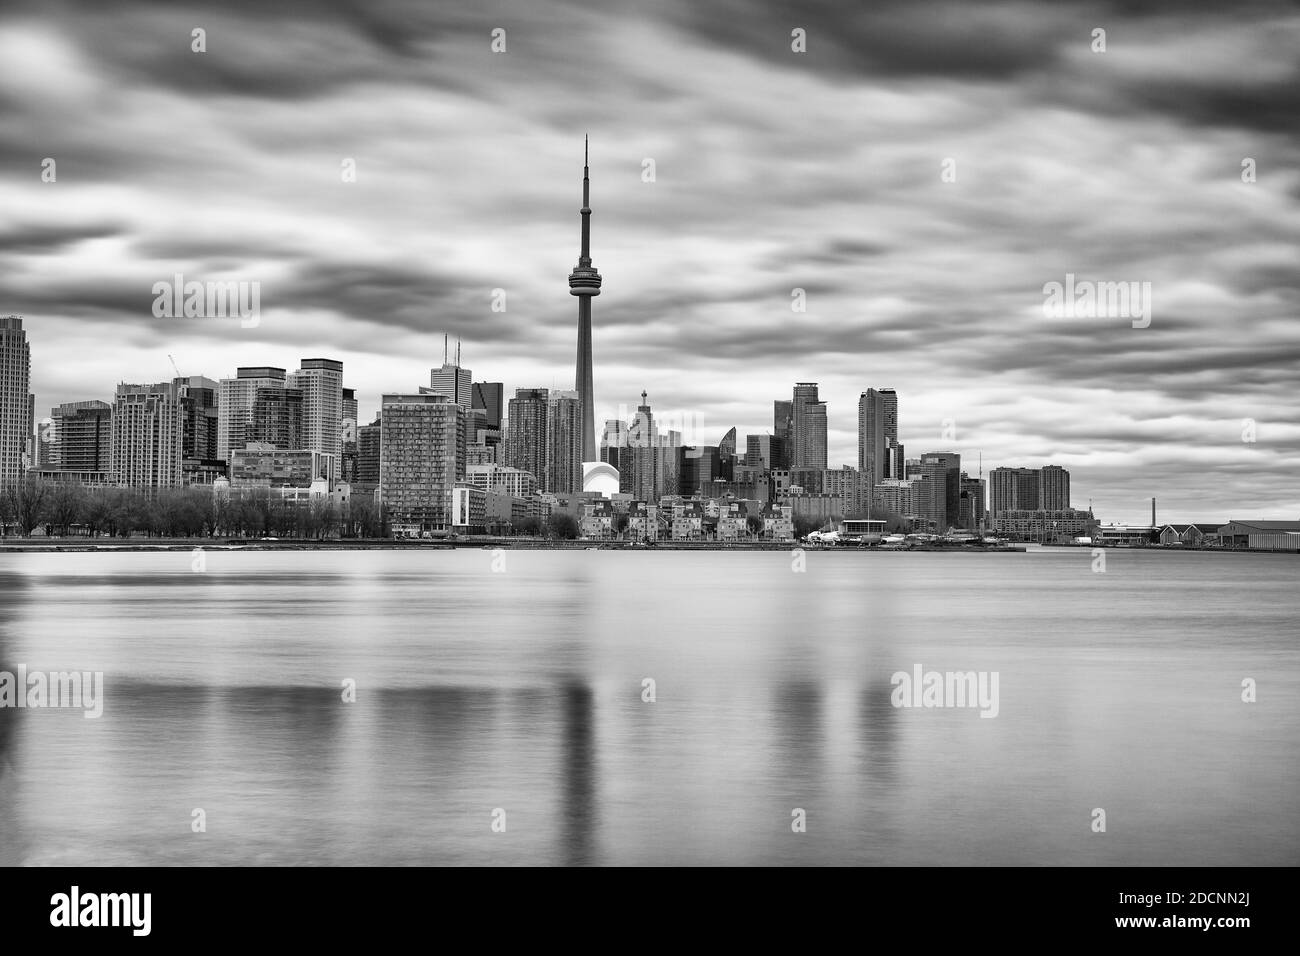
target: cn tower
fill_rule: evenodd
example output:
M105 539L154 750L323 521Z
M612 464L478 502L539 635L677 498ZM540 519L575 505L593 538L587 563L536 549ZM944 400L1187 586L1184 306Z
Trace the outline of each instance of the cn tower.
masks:
M590 251L589 173L587 141L584 137L583 205L580 211L582 219L580 259L569 277L569 294L579 297L576 372L575 390L579 393L582 418L582 462L598 462L594 420L594 391L592 365L591 297L600 294L601 276L593 266Z

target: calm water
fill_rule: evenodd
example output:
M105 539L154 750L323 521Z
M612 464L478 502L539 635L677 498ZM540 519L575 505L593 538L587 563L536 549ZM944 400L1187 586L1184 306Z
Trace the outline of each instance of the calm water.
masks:
M104 672L104 715L86 720L78 709L0 710L0 862L11 864L1300 864L1300 655L1296 654L1300 560L1285 556L1108 552L1106 573L1095 573L1086 549L1007 555L808 553L806 573L793 573L790 553L507 552L502 573L488 551L207 553L205 571L193 572L190 553L0 554L0 670ZM971 708L920 709L891 706L892 673L927 669L999 672L999 715L984 720ZM1258 681L1258 703L1241 702L1241 681ZM1091 833L1093 807L1106 810L1106 833ZM806 811L807 832L792 833L793 809ZM205 811L207 832L191 832L194 809ZM655 702L642 701L643 678L655 680ZM341 700L347 679L356 682L356 703ZM505 832L492 832L495 809L505 810Z

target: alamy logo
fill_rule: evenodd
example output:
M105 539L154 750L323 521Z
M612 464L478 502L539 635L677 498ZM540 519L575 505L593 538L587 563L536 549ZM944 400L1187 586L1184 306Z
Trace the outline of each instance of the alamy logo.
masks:
M103 672L27 672L26 665L18 665L16 672L0 671L0 708L83 708L85 718L99 718L103 711Z
M131 927L135 936L149 936L151 929L151 893L119 893L81 894L78 886L73 885L69 894L59 893L51 897L50 925L57 927Z
M1043 285L1044 303L1044 315L1049 318L1091 318L1108 317L1131 318L1133 328L1147 328L1151 322L1151 281L1094 282L1089 280L1076 281L1074 273L1067 273L1065 283L1051 281Z
M999 711L999 672L942 672L934 671L924 672L921 664L917 662L911 674L901 671L893 674L890 681L894 688L891 694L891 704L897 708L919 707L928 708L979 707L981 718L995 718Z
M152 314L158 318L239 318L243 328L254 328L260 324L260 281L185 281L182 274L175 274L173 281L160 281L153 284L152 292L155 296Z

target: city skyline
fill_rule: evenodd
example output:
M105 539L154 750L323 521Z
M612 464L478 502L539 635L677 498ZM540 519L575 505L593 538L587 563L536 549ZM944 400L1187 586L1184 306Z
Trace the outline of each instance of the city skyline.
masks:
M703 426L694 441L772 432L769 404L799 382L818 382L828 421L828 465L857 462L857 398L870 387L900 393L898 440L914 455L947 448L993 467L1064 465L1079 498L1106 521L1145 521L1154 495L1164 516L1291 517L1300 512L1294 262L1300 210L1288 110L1241 110L1241 102L1292 103L1297 20L1253 10L1204 15L1177 32L1158 10L1125 15L1102 6L990 7L929 17L924 44L909 7L828 23L817 10L746 9L743 17L676 7L632 21L549 6L501 15L507 49L492 53L493 8L431 27L417 7L372 12L368 32L329 8L310 27L274 12L229 11L206 20L207 52L191 51L192 12L86 11L79 24L8 12L0 48L4 87L0 313L25 317L38 421L60 403L111 399L117 383L170 381L170 353L186 374L229 379L239 366L338 357L367 422L385 392L413 391L436 364L440 334L462 339L468 365L507 387L572 388L573 306L556 282L571 270L573 142L588 130L600 145L602 272L612 283L594 327L598 423L649 391L660 419L678 413ZM155 318L150 287L175 275L261 282L263 319L252 329L231 321ZM1094 281L1151 281L1152 321L1044 317L1044 284L1076 276ZM1109 30L1105 53L1090 49L1095 25ZM807 30L806 53L791 50L792 28ZM366 97L356 77L383 86L383 97ZM57 180L41 181L43 159L57 160ZM1257 181L1243 182L1243 159L1258 161ZM132 65L143 43L156 70ZM495 289L505 291L505 311L491 311Z

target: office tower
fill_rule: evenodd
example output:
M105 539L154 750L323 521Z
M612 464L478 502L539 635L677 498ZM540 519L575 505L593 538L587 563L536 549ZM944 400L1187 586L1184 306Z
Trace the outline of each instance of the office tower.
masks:
M774 400L774 407L770 467L774 469L786 469L791 468L793 443L793 402L788 400Z
M1059 511L1071 508L1070 495L1070 473L1061 466L1048 465L1041 468L1041 498L1040 509L1047 511Z
M504 464L533 474L540 483L545 483L548 448L548 418L549 390L544 389L516 389L516 396L509 401L505 457Z
M793 444L790 468L812 468L825 469L827 464L827 428L826 403L818 399L818 388L816 383L797 383L794 389L793 400Z
M723 437L718 445L718 467L715 477L727 481L733 481L737 456L736 452L737 440L736 429L734 425Z
M343 415L342 394L343 365L341 361L323 358L310 358L301 360L300 369L288 376L288 385L302 391L302 448L334 456L336 462L341 458L342 446L341 424Z
M870 388L860 394L858 414L858 469L868 484L874 484L886 478L902 478L903 453L897 441L898 413L898 402L895 390Z
M750 468L759 468L765 471L772 469L772 436L766 435L747 435L744 465Z
M48 445L48 453L44 466L55 470L107 473L111 471L112 406L104 401L91 400L62 404L51 409L51 424Z
M132 488L155 489L176 487L182 484L184 429L184 404L180 386L173 381L151 385L121 384L117 386L112 412L111 451L113 474L119 484Z
M720 446L686 446L680 449L679 485L677 493L686 497L707 496L714 480L720 476Z
M275 367L238 367L235 379L221 379L218 386L217 415L218 424L216 458L229 461L231 448L242 448L249 441L258 439L249 436L253 417L253 408L259 388L284 389L286 385L286 369Z
M633 419L628 424L626 446L621 456L622 466L620 470L620 492L633 495L634 499L645 501L658 501L655 491L657 432L647 394L644 390L641 394L641 402Z
M456 483L465 480L465 461L467 408L440 394L423 393L418 395L392 394L382 396L380 428L380 497L390 516L395 530L410 532L445 530L452 524L452 493Z
M609 464L621 473L623 467L622 454L627 447L629 431L627 423L615 419L606 421L601 441L601 461Z
M985 481L979 478L973 478L963 473L960 480L959 527L968 530L983 530L987 522L986 492Z
M472 384L472 407L482 410L481 421L484 428L500 430L502 426L502 414L504 410L503 399L504 387L502 383L481 382Z
M684 462L682 439L681 433L673 429L663 433L656 430L655 445L652 449L653 473L652 500L657 501L667 495L678 494L681 482L681 474Z
M577 357L576 362L575 389L578 393L581 412L580 461L585 462L597 461L594 420L594 392L592 362L591 298L600 294L601 276L593 266L590 254L590 218L589 171L586 144L584 145L583 205L581 209L581 251L577 266L569 277L570 294L579 297Z
M939 469L933 472L934 479L943 485L943 513L935 515L936 523L941 531L946 531L949 527L958 525L960 508L961 478L960 455L952 451L924 453L920 460L923 466L938 465ZM931 471L924 469L928 475Z
M468 409L474 407L474 392L471 370L461 367L458 362L452 363L446 362L438 369L432 369L430 373L430 388L432 393L441 394Z
M24 479L27 468L35 463L31 452L34 422L33 399L30 389L30 349L20 317L12 315L0 318L0 490Z
M1040 469L1000 467L991 470L989 482L989 519L995 522L1001 512L1010 510L1025 511L1041 510L1042 494L1042 478Z
M574 493L583 491L583 407L578 393L571 391L553 391L548 394L547 415L547 455L544 480L541 485L544 491L555 493Z

